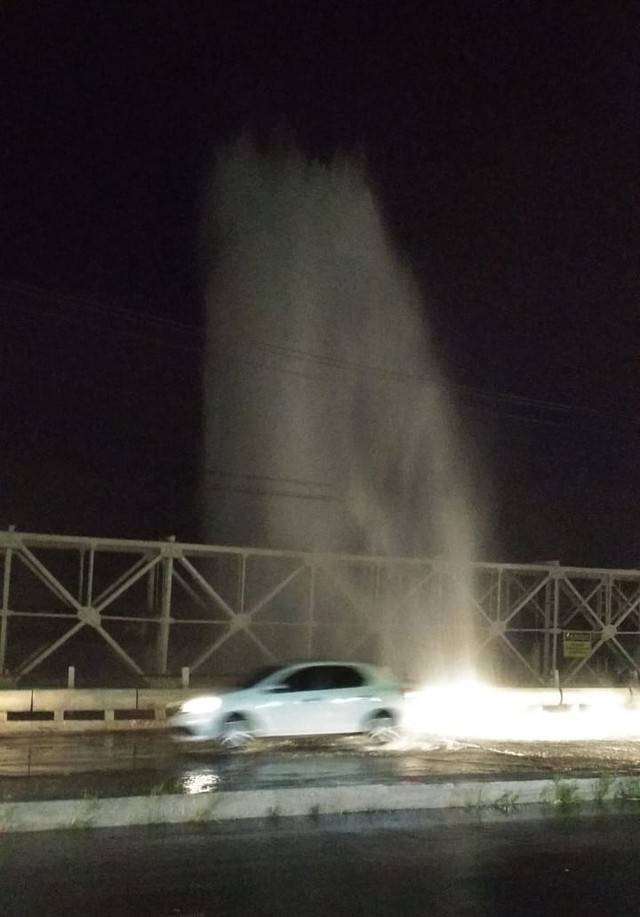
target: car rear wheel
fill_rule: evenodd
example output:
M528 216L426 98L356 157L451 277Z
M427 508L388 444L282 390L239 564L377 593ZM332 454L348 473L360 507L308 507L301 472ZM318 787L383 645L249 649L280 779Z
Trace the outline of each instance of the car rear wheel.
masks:
M389 711L380 711L372 716L367 725L366 731L369 741L377 745L386 745L398 738L398 731L395 716Z
M254 737L247 718L240 714L233 714L226 719L223 723L219 738L219 743L225 748L232 750L237 750L246 747Z

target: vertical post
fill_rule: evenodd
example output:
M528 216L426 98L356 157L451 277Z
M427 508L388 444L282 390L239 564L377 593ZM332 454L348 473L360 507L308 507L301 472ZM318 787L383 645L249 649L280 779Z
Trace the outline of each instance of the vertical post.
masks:
M437 621L437 626L439 631L438 638L443 641L447 641L446 631L447 625L451 611L451 606L447 604L444 575L442 571L442 557L440 554L435 560L435 577L434 590L436 597L436 607L439 611ZM455 676L460 674L458 669L459 655L456 651L454 658L454 652L449 648L449 658L447 662ZM431 654L431 664L433 671L437 671L437 667L442 664L441 660L435 660ZM413 662L414 667L416 661L414 655ZM433 605L430 611L433 615Z
M376 623L376 631L378 635L378 664L389 665L391 660L388 642L388 625L389 623L383 615L382 604L380 597L380 567L377 563L374 568L373 601L373 612Z
M309 586L307 622L308 626L307 643L307 654L308 658L312 658L314 650L315 607L316 571L315 564L312 563L309 570Z
M95 548L92 543L89 551L86 590L86 599L85 604L90 607L93 605L93 587L94 577L95 555Z
M68 679L67 688L71 689L75 688L75 666L68 666Z
M162 559L162 573L160 607L160 617L158 641L158 672L163 675L167 674L170 629L171 619L172 582L173 570L173 555L169 553ZM168 540L173 543L176 536L170 536Z
M182 688L188 688L190 683L190 668L187 666L183 666L181 669L181 682Z
M496 621L500 621L502 617L503 601L503 579L504 571L502 567L498 571L498 577L496 593Z
M392 634L397 637L405 632L406 624L400 620L400 613L398 609L399 600L403 590L397 587L397 579L393 596L389 600L389 580L388 567L384 567L386 590L382 587L383 567L376 563L375 568L374 593L374 613L377 625L379 664L393 669L396 675L406 678L407 674L406 668L408 661L402 651L402 644L392 641ZM403 613L413 620L413 616L410 610L404 608Z
M503 617L507 617L510 609L511 593L511 587L510 577L507 571L501 566L498 570L496 589L495 610L495 616L496 628ZM490 641L485 645L476 658L480 657L486 670L492 679L495 678L496 670L500 668L500 663L494 642Z
M605 576L603 581L605 606L604 613L605 624L610 625L613 619L613 589L612 576L610 575Z
M153 615L157 609L157 566L153 566L150 570L147 577L147 610L150 615Z
M82 606L84 599L84 587L85 565L85 550L80 548L79 553L78 583L77 599Z
M4 673L6 669L6 656L8 624L10 592L10 587L12 560L12 548L7 547L5 551L3 570L2 605L0 612L0 674Z
M553 580L550 579L545 586L544 625L543 640L542 676L546 678L551 668L550 662L551 646L552 613L553 585Z
M553 609L552 652L552 669L554 673L559 672L558 653L559 619L559 607L560 583L559 578L555 572L553 574Z
M246 601L246 580L247 558L246 554L243 553L240 557L240 565L238 587L238 594L237 601L238 613L244 614Z

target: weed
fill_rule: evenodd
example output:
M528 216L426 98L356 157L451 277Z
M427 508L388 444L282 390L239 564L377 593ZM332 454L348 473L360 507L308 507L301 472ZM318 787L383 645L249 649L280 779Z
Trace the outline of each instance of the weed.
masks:
M619 779L615 792L615 798L620 801L629 802L635 802L640 801L640 777L627 777Z
M181 788L182 788L180 782L174 777L169 777L159 783L150 787L148 793L151 796L165 795L179 793Z
M491 804L491 808L495 809L505 814L511 814L515 809L519 801L519 794L514 792L505 792Z
M9 804L3 807L2 817L2 821L0 821L0 834L9 831L12 827L15 815L15 807Z
M195 823L202 823L212 820L212 813L215 807L217 801L215 797L212 795L207 797L206 802L200 809L193 814L190 820Z
M86 829L92 827L92 818L98 808L99 802L97 797L85 794L83 798L86 803L83 807L83 814L75 817L71 823L71 827L78 829Z
M615 779L610 773L602 772L594 783L593 793L594 799L598 805L603 805L606 800L612 796L615 783Z
M483 793L482 789L478 789L475 794L471 793L467 793L463 798L463 807L468 810L478 810L486 806L483 797Z
M575 810L583 803L578 786L575 782L565 781L558 777L554 777L553 784L551 791L551 798L547 797L544 801L552 803L560 811L564 813Z

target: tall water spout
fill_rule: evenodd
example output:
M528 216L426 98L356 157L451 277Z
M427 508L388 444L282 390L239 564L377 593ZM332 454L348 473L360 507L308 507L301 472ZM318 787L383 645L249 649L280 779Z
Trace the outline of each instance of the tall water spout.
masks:
M328 165L309 162L293 151L261 154L245 139L219 157L210 195L205 245L211 254L207 286L208 336L205 376L206 402L203 504L207 536L237 543L336 552L438 557L437 570L448 572L427 602L423 589L400 611L389 610L385 659L411 675L468 669L472 642L470 602L475 520L468 493L468 477L454 408L430 345L424 305L412 275L395 251L365 170L345 158Z

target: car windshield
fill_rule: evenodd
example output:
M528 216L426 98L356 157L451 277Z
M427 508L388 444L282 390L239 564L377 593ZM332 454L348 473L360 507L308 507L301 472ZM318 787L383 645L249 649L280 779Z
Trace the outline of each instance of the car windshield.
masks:
M273 665L262 667L252 673L239 682L238 687L239 690L243 690L251 688L258 684L270 675L277 671L281 667Z

